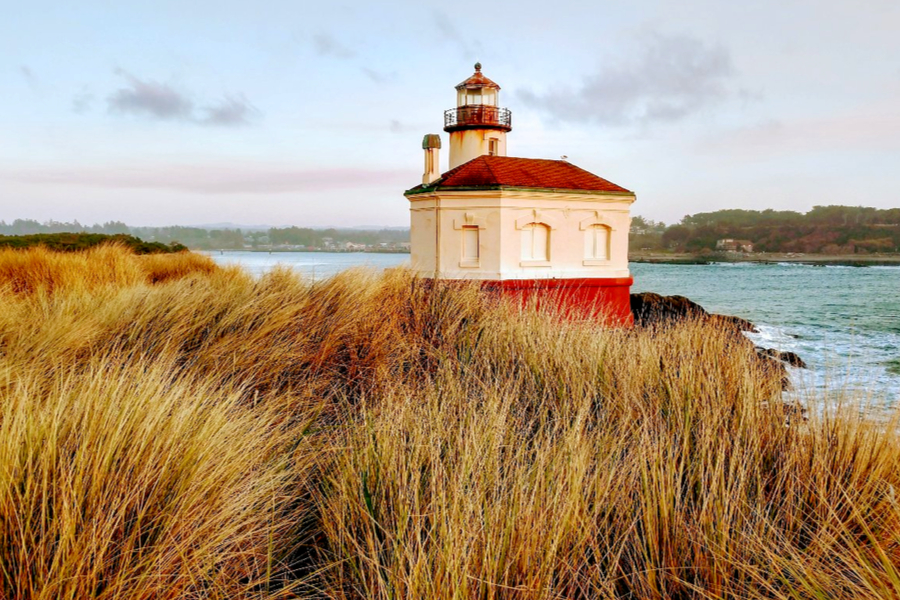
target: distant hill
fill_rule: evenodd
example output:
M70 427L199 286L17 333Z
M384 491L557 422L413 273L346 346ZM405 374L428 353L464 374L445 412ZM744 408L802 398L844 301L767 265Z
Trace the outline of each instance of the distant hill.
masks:
M685 216L680 223L667 227L644 227L645 221L639 217L634 220L642 225L637 233L632 231L631 250L660 249L693 252L715 251L718 240L735 239L751 241L755 252L822 254L840 255L878 253L900 253L900 208L886 209L844 206L816 206L808 212L766 210L762 211L731 209Z

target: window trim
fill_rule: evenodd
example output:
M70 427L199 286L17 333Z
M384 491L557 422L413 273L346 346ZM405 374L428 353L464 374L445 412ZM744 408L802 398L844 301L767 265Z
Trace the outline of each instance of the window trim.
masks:
M610 266L613 262L612 258L613 250L613 239L616 229L601 211L595 209L590 217L584 219L579 222L579 229L585 233L593 227L598 226L606 227L608 231L608 238L607 259L603 260L592 258L583 258L582 266Z
M582 262L583 266L603 266L611 263L612 247L612 235L613 231L611 227L604 223L594 223L583 228L584 234L587 238L588 235L592 236L591 243L596 251L596 239L597 231L601 229L605 230L606 234L606 247L605 258L598 258L595 253L593 256L584 256Z
M539 221L533 221L524 224L518 228L520 232L520 266L550 266L552 255L551 249L552 245L551 241L552 237L552 228L549 224ZM546 258L529 258L531 259L522 258L522 233L529 229L532 233L532 246L534 242L534 231L536 227L540 227L546 230Z
M461 246L460 244L461 257L459 263L459 267L464 268L479 268L481 255L480 251L481 247L480 233L483 228L475 223L470 225L462 225L459 229L461 232ZM466 258L466 233L475 231L476 249L476 258Z

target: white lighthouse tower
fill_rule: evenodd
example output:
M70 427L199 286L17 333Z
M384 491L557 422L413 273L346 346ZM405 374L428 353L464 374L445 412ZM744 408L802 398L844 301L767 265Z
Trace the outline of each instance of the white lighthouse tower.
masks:
M444 117L444 130L450 134L449 167L452 169L482 155L507 156L506 135L511 129L511 114L508 109L499 107L499 98L500 86L481 73L481 63L475 63L475 74L456 86L457 94L457 107L446 111Z
M520 299L534 298L559 305L565 311L600 315L611 323L631 323L629 292L632 281L628 265L628 241L631 204L636 200L633 192L563 160L532 159L507 156L506 135L512 129L510 110L499 107L499 86L481 73L481 64L475 64L475 73L457 86L457 107L444 112L444 130L450 134L449 171L439 173L440 136L432 133L424 137L425 166L421 184L404 192L410 204L412 269L420 276L438 280L478 280L485 290Z

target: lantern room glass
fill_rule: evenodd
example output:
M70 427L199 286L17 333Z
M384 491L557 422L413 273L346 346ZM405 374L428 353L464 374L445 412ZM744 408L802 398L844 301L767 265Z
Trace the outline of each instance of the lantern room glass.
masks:
M458 101L457 106L461 107L466 106L498 106L499 102L498 97L499 95L497 90L489 88L475 88L473 89L463 89L458 91Z

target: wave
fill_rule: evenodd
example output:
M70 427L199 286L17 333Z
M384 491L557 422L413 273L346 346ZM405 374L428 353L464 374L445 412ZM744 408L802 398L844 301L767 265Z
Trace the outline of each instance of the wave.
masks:
M749 339L758 345L766 347L774 347L783 350L795 347L800 336L796 334L788 333L785 328L777 326L755 323L758 333L748 333L746 334Z

